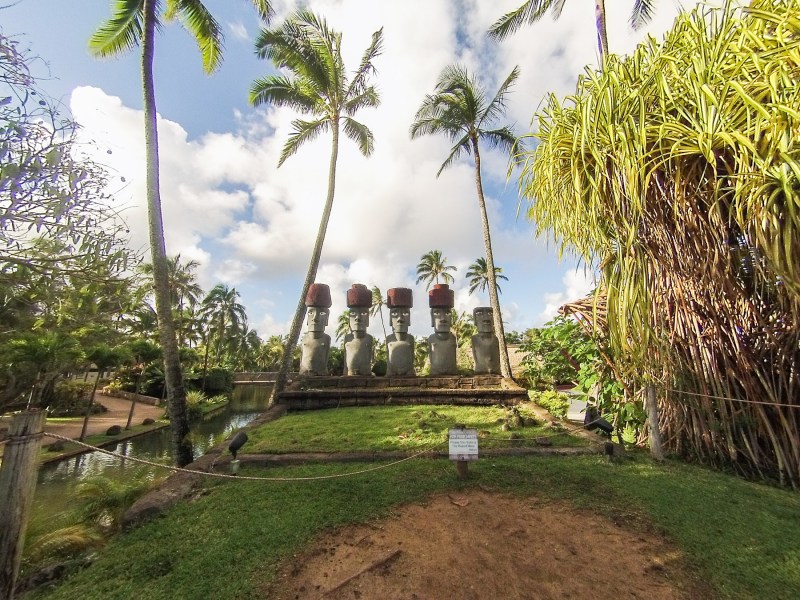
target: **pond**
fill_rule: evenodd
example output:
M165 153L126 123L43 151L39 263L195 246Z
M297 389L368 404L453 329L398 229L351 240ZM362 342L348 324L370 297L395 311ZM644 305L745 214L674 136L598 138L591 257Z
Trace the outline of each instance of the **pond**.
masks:
M75 486L85 478L100 475L116 479L144 478L148 479L161 478L169 474L168 470L129 461L97 452L92 452L68 458L42 466L39 471L33 511L58 512L67 508L71 502ZM207 450L224 440L233 432L243 427L266 410L271 387L264 385L254 386L238 386L234 388L231 401L224 412L200 423L193 424L190 433L195 459L203 455ZM129 457L140 458L162 464L172 464L169 427L128 440L119 442L116 446L104 448Z

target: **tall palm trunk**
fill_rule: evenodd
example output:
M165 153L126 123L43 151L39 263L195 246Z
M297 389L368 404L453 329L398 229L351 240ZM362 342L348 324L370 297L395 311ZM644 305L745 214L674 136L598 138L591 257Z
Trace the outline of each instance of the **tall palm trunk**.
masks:
M482 186L481 171L481 164L477 137L472 136L471 141L474 153L475 167L475 178L483 229L483 237L486 255L489 295L493 314L494 328L499 342L501 375L506 378L511 378L511 373L502 318L497 290L496 278L487 210Z
M187 438L189 429L185 403L186 399L171 306L169 277L164 237L160 195L157 120L153 75L153 67L156 9L157 0L144 0L143 12L144 26L142 49L142 75L144 102L147 201L150 245L153 268L154 291L159 334L163 354L174 457L177 466L183 466L192 461L192 449Z
M338 155L339 123L339 114L332 119L332 149L329 169L328 192L307 274L292 323L285 350L270 398L270 404L275 403L278 394L284 390L294 351L298 341L306 310L305 301L310 285L314 282L321 257L321 253L332 208L335 186L336 167Z
M608 55L608 43L606 21L605 0L596 0L596 23L598 46L601 58Z

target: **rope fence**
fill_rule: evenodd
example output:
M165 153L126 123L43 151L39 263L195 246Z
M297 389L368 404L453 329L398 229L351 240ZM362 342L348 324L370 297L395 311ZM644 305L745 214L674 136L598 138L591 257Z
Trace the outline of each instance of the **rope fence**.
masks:
M779 403L737 398L733 398L708 394L704 394L687 391L683 391L672 388L662 387L662 391L704 398L722 400L741 403L762 405L791 408L800 408L800 404Z
M181 473L226 479L260 481L280 482L311 481L327 480L360 475L392 467L432 452L448 443L446 440L403 458L384 464L351 472L328 475L301 477L263 477L247 476L219 473L183 468L129 456L101 448L61 435L44 431L44 436L75 444L84 448L123 460ZM570 434L576 431L582 430L587 426L593 423L544 435L535 437L540 438L548 438ZM536 438L522 438L518 440L492 440L518 444ZM601 440L588 440L594 443L601 444Z

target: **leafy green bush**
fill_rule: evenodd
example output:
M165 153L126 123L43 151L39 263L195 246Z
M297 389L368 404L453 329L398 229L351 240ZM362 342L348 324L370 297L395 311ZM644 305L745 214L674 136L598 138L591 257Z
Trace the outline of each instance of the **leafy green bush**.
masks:
M205 386L205 392L209 394L230 393L233 388L233 375L231 370L220 367L215 367L209 369L206 375Z
M60 417L83 416L90 402L90 398L93 384L88 382L69 380L65 380L57 383L54 387L49 404L48 412L50 417ZM92 410L92 414L102 412L106 409L100 405L93 405Z
M551 390L543 391L530 391L529 396L531 400L548 411L553 416L561 419L566 418L569 405L569 399L568 395Z

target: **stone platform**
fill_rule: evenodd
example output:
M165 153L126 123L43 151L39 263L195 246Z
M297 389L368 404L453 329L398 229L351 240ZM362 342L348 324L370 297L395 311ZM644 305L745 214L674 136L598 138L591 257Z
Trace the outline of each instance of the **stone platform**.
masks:
M335 376L297 378L278 396L277 403L286 405L289 410L307 410L353 406L424 404L477 405L514 405L528 400L527 391L512 380L493 375L473 376L403 377Z

